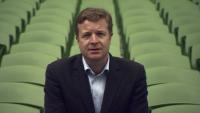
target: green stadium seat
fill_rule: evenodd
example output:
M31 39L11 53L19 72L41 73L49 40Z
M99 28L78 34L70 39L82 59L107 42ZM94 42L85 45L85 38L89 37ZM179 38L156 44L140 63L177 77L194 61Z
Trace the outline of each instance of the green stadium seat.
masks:
M3 5L7 7L13 8L13 7L17 9L21 9L23 12L24 13L28 13L29 18L30 18L35 15L36 7L36 5L35 4L31 4L27 2L16 1L12 0L6 0L6 1ZM13 10L15 10L14 8Z
M72 46L71 47L71 48L69 56L74 56L72 55L80 54L80 50L78 45L74 45Z
M21 18L18 16L13 15L5 13L2 13L0 17L0 22L8 23L14 26L14 28L20 32L22 32L25 28L25 27L22 22Z
M192 67L196 69L199 69L200 70L199 64L197 63L200 63L199 61L200 59L200 44L195 44L197 45L193 45L191 49L191 56L190 54L191 57L190 58Z
M50 44L57 46L60 46L64 52L65 48L66 50L66 39L64 35L60 34L55 32L56 33L53 33L49 31L35 31L33 32L34 31L30 32L22 33L22 35L20 37L20 44L30 42L40 42Z
M21 53L16 53L4 55L3 57L1 66L4 67L8 66L21 65L28 65L37 66L42 68L46 68L47 65L52 62L58 59L55 57L40 53L36 52L19 52Z
M0 37L1 38L6 38L7 40L11 40L9 38L11 37L12 44L13 43L17 41L17 37L19 33L20 32L17 32L16 28L15 30L15 25L9 24L11 23L0 22L0 26L1 30L0 28L0 34L4 35L2 36L7 36L5 37Z
M146 23L140 23L127 26L126 25L125 31L126 33L125 34L127 37L126 41L130 40L129 39L129 36L137 33L151 31L167 32L168 32L168 28L159 23L153 22L155 23L150 22L152 23L148 22L144 22Z
M159 109L155 109L150 113L199 113L200 109L200 105L170 105L172 106L168 106L157 108Z
M176 30L176 29L180 29L178 28L184 25L193 24L191 23L195 24L194 23L198 24L200 21L198 18L200 18L200 15L198 16L195 14L191 16L187 17L189 16L185 14L183 15L182 15L173 19L174 20L170 20L169 25L170 31L174 33Z
M3 56L5 53L6 49L5 45L0 44L0 63L1 65L1 60Z
M143 55L153 53L169 53L173 54L182 55L181 52L180 48L178 46L170 44L168 44L160 42L145 42L147 43L138 44L133 46L130 52L131 54L130 53L130 58L139 57L141 55Z
M110 46L109 52L114 56L118 57L122 57L121 52L121 50L119 46L111 45Z
M39 31L44 31L45 30L46 31L53 32L61 34L65 36L68 36L70 30L67 28L70 26L65 25L67 26L60 25L55 23L47 22L42 22L44 23L39 23L29 24L26 29L26 32Z
M154 22L162 24L162 19L161 19L157 17L156 19L156 17L149 14L150 15L138 15L140 16L135 15L137 16L130 14L129 17L124 17L123 21L123 25L125 26L132 25L140 23L149 22L150 23Z
M35 9L39 9L40 5L40 0L21 0L17 2L20 3L26 3L26 4L30 6L28 7L31 7ZM16 0L5 0L6 2L10 1L8 2L14 2L15 4Z
M147 78L147 82L148 86L159 84L170 83L183 83L192 85L197 86L199 86L200 84L200 73L198 71L190 69L184 69L173 67L164 66L160 67L150 68L146 70Z
M12 46L11 51L11 53L15 53L26 52L37 52L49 55L50 56L52 56L56 58L62 58L63 52L60 46L56 46L51 44L39 42L30 42L26 43L22 43L22 44L20 43Z
M129 35L129 39L128 43L129 41L128 45L129 43L129 49L128 47L129 51L130 51L132 47L138 44L140 44L150 42L157 42L169 44L174 45L176 44L176 41L174 36L167 32L160 31L162 32L154 31L144 31L146 32L141 32Z
M65 27L66 26L70 27L70 21L68 21L72 19L73 18L69 16L68 18L60 18L56 16L52 15L44 15L46 16L40 15L42 16L38 15L36 16L33 18L32 17L31 24L35 24L40 23L40 24L50 22L48 23L52 23L60 25Z
M0 33L0 45L4 47L5 49L5 53L8 53L10 50L10 48L12 44L12 37L5 33L3 34L4 33Z
M31 19L30 14L27 14L29 13L20 8L11 8L8 6L0 4L0 14L4 13L9 14L16 16L18 16L23 20L25 24L28 24L30 21L30 17ZM15 7L14 5L13 7Z
M48 16L56 16L60 18L68 18L73 16L72 12L71 14L66 12L66 10L58 9L40 9L37 13L37 15Z
M44 86L45 76L44 77L45 73L45 69L38 67L34 66L22 65L14 65L16 66L1 67L0 70L0 83L5 82L16 82L33 84L39 86Z
M141 55L137 57L135 57L135 59L136 61L142 64L146 67L146 69L155 67L164 66L169 66L183 68L190 69L190 63L188 57L181 55L169 53L151 53L147 54Z
M0 103L10 103L23 104L23 105L36 107L40 109L43 109L44 103L44 94L43 87L30 84L24 83L15 83L3 82L5 83L0 83L0 92L1 90L0 97Z
M188 35L196 33L199 33L200 31L200 25L195 23L191 24L185 25L179 27L179 28L175 33L175 34L177 38L178 44L183 45L183 42L182 41L184 37L188 37L186 36Z
M3 113L41 113L41 110L38 109L30 106L21 105L19 104L5 103L0 103L0 112Z
M191 48L192 48L193 45L200 44L200 37L199 39L200 35L200 32L196 33L187 35L184 39L183 37L182 43L183 41L183 45L184 53L187 55L191 54L189 53Z
M122 10L123 13L121 14L123 18L124 19L129 18L131 15L131 17L134 16L134 17L141 16L152 16L152 18L160 18L158 13L154 10L144 9L146 8L138 9L131 10L127 8L128 9L123 12Z
M199 85L196 86L187 84L179 83L166 83L168 84L163 84L155 85L148 87L148 100L149 106L152 110L153 109L164 106L171 105L181 105L179 104L187 105L196 104L200 104L200 90Z

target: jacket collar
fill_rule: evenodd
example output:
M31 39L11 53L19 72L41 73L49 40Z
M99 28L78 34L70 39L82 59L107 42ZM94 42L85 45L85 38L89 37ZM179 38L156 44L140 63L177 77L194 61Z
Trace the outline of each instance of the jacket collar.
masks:
M116 59L110 54L110 59L109 70L107 73L106 85L104 93L103 102L102 101L101 113L108 113L108 112L111 107L113 100L113 99L117 93L119 88L120 82L121 77L119 64L118 64ZM73 69L74 69L73 74L74 78L76 78L76 81L74 81L78 84L76 84L77 90L79 90L80 95L82 99L82 101L86 108L88 112L89 113L95 113L93 101L90 87L88 78L84 70L83 64L82 61L82 56L80 55L78 55L75 60L74 62Z

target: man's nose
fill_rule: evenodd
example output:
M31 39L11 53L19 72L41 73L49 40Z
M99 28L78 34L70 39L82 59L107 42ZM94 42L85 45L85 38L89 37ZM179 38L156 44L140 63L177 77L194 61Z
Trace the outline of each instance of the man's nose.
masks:
M92 43L97 43L98 41L98 36L97 38L96 34L92 34L90 41Z

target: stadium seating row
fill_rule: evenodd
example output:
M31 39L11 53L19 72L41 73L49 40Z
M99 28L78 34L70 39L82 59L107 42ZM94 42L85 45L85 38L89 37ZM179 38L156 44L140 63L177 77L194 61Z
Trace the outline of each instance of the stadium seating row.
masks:
M103 8L109 11L113 18L113 33L112 42L110 48L110 52L115 56L128 58L141 63L145 66L147 78L149 107L151 113L199 113L200 109L200 90L199 86L200 76L200 72L194 69L200 69L200 52L199 9L197 5L199 0L192 0L192 2L188 0L122 0L95 0L91 1L85 0L61 0L58 2L54 0L22 0L18 1L14 0L2 0L0 4L0 61L1 65L0 70L0 112L5 113L44 113L44 90L43 92L46 66L51 62L58 59L80 53L73 29L74 29L74 19L79 11L87 7L98 7Z

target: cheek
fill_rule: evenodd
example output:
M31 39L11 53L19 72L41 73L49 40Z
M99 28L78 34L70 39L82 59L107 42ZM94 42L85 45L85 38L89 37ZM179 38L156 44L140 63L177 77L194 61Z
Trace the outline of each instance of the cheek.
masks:
M84 41L79 41L78 44L80 49L83 50L86 48L87 48L87 43Z

